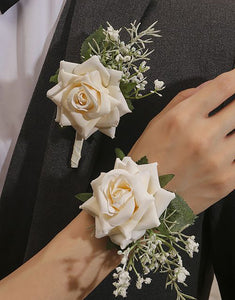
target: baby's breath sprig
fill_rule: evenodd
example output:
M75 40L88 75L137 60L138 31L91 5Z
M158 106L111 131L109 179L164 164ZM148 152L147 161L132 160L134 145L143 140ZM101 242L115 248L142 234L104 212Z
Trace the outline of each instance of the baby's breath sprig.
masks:
M163 81L155 80L154 85L154 89L143 95L148 82L147 77L143 74L150 69L146 62L150 60L149 56L155 49L150 50L145 46L153 42L153 37L160 37L159 33L160 31L154 28L157 22L155 22L146 29L141 31L140 28L141 23L134 22L128 27L123 27L128 34L130 40L126 42L122 41L120 35L123 28L115 30L110 23L107 22L107 28L105 29L101 26L98 30L88 37L83 46L81 52L82 59L85 60L94 55L97 55L104 66L111 69L123 71L123 75L120 82L120 88L130 108L133 108L131 101L137 99L141 99L153 94L161 96L160 92L165 88Z
M147 230L143 238L133 243L127 248L124 250L119 250L117 254L122 255L121 267L119 266L113 276L116 281L114 283L115 288L114 295L116 296L120 295L126 297L128 288L130 284L130 272L134 272L136 276L136 285L137 289L141 289L144 284L150 284L152 280L151 278L146 276L151 272L167 273L166 286L171 286L171 288L175 290L177 296L176 300L195 299L194 297L184 294L179 287L179 283L187 286L185 282L186 278L190 274L183 265L182 259L177 248L178 248L186 252L192 257L194 252L198 252L198 243L195 243L195 236L188 236L180 232L170 232L167 234L162 233L156 228ZM140 263L141 270L138 269ZM137 267L135 266L139 263Z

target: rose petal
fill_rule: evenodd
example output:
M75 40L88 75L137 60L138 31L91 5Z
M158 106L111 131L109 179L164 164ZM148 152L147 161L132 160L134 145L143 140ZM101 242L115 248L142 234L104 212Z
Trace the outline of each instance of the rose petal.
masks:
M122 159L121 161L118 157L115 162L114 169L121 169L125 170L129 173L131 174L135 174L139 172L138 165L129 157L124 157L123 161Z
M96 131L98 130L95 126L99 119L99 118L91 120L85 120L82 114L75 112L71 112L67 111L67 113L71 122L72 125L80 135L82 138L86 139L92 134Z
M58 76L58 80L63 88L65 87L71 83L75 81L78 81L79 80L79 76L75 75L71 73L66 72L62 69L61 69Z
M106 69L110 75L110 79L109 84L111 86L119 86L121 78L122 78L123 72L121 71L116 70L112 69L110 69L106 68Z
M108 222L104 222L104 219L101 219L97 217L95 219L95 226L96 230L95 237L97 238L101 238L105 236L109 235L110 230L112 229L109 224Z
M128 221L131 217L133 213L135 208L135 204L133 199L129 199L119 212L119 213L115 215L109 219L110 225L113 227L119 226L123 224Z
M103 87L101 77L99 72L97 71L99 70L96 70L89 73L89 80L86 82L88 83L92 86L98 90ZM106 88L105 89L106 91Z
M95 110L91 110L86 113L86 116L89 118L95 118L99 117L100 119L107 115L112 111L111 106L111 104L109 100L109 96L105 94L100 93L96 93L99 95L94 96L91 89L87 88L85 88L87 96L90 97L92 101L97 103L98 108ZM109 125L105 126L108 127L108 126Z
M146 230L142 230L138 231L134 230L132 233L132 241L135 241L139 239L145 234Z
M100 222L101 227L104 235L109 235L109 233L113 230L113 226L110 225L109 221L110 217L104 214L100 214L98 217Z
M80 209L84 209L86 211L94 217L100 214L100 211L97 201L93 195L92 197L85 202L81 205L79 207Z
M96 125L98 128L117 127L119 122L120 117L119 112L119 111L116 107L107 115L102 116L99 121L98 121Z
M78 64L76 63L69 62L62 60L60 63L60 69L64 69L64 71L69 73L73 73L73 71Z
M131 232L135 229L137 225L140 221L148 208L150 204L153 200L152 197L149 197L143 196L143 201L135 212L132 217L128 222L124 224L120 227L120 230L124 235L128 240L131 236Z
M62 89L55 95L54 96L52 100L52 101L58 105L60 105L62 107L66 106L63 104L67 102L67 101L64 95L68 94L67 93L68 88L66 89Z
M105 234L102 228L100 220L97 216L95 219L95 237L97 238L101 238L105 236L106 234L107 236L107 233Z
M157 211L158 217L160 217L162 213L163 213L170 203L175 197L175 194L166 190L162 188L156 192L155 197L155 203Z
M139 170L142 172L149 172L150 176L149 184L148 189L148 193L153 194L155 194L157 190L161 189L158 174L157 165L159 164L155 163L151 163L149 164L138 165Z
M61 112L59 122L60 126L71 126L71 123L69 119L66 115L66 113L63 108L59 111Z
M127 103L119 87L120 86L108 86L109 92L109 93L114 99L118 100L118 108L120 112L120 116L122 116L127 113L131 113L131 111L128 107Z
M108 206L109 206L107 199L107 194L106 194L110 181L114 180L120 176L126 176L129 174L124 170L111 170L110 172L106 173L101 173L99 177L91 182L92 190L93 188L93 193L97 200L99 204L100 210L102 214L106 214L112 216L112 214L111 214Z
M150 228L158 227L160 224L159 218L157 212L154 202L150 204L150 205L143 216L139 222L136 226L134 230L136 231L143 230L152 229Z
M141 181L141 185L143 189L143 190L148 192L149 183L151 179L150 173L148 171L144 171L144 172L139 173L140 178L139 180Z
M108 136L112 138L113 139L115 137L116 127L111 127L107 128L97 128L99 131Z
M85 61L84 63L80 64L77 65L74 70L74 74L78 75L82 75L86 73L93 72L91 71L97 70L99 71L101 76L102 82L104 86L108 86L110 78L110 74L109 73L103 65L101 64L99 59L98 56L92 56L92 57Z
M95 226L97 223L98 227L96 228L96 232L95 236L98 238L101 238L105 236L109 235L110 231L113 229L110 225L108 221L106 219L104 215L104 218L99 216L95 218Z
M120 245L121 249L125 249L129 244L137 240L142 237L145 233L146 232L145 230L137 231L133 231L132 233L132 237L130 239L126 239L124 235L120 232L114 233L113 234L114 230L112 230L109 236L113 243Z
M57 104L60 104L61 103L62 95L63 95L62 88L60 84L58 84L56 85L49 90L47 92L47 97ZM54 99L57 94L58 96L58 92L59 94L61 91L60 98L55 101Z
M92 181L91 184L93 190L93 194L97 200L97 202L98 202L101 214L103 214L112 215L109 210L107 198L106 194L104 192L109 184L109 179L107 176L107 174L102 172L99 177Z
M118 234L110 235L110 238L112 242L120 246L122 248L120 249L125 249L132 241L131 239L127 240L129 239L125 239L124 235L121 233Z

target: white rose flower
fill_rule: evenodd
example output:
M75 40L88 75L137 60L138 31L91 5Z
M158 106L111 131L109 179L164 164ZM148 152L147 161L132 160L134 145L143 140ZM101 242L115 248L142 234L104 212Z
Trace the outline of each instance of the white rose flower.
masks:
M175 198L175 194L165 190L160 186L157 169L157 163L138 165L129 157L125 157L122 161L116 158L114 169L107 173L103 173L91 183L93 190L93 196L82 205L80 207L95 217L96 234L97 239L108 235L114 243L120 245L123 250L129 243L137 240L143 236L148 229L160 226L159 218L169 204L171 200Z
M83 63L79 64L61 61L58 79L58 84L48 91L47 95L57 106L57 112L56 121L62 126L73 126L81 138L86 139L93 133L98 130L113 138L121 116L127 113L131 112L128 107L119 87L120 80L122 76L122 72L106 68L102 65L97 56L93 56Z

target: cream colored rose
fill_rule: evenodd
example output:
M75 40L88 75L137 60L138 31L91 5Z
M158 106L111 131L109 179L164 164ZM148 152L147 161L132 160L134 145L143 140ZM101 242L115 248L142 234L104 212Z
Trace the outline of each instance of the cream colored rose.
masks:
M156 227L160 225L159 218L169 204L171 200L175 198L175 194L165 190L160 186L157 169L157 163L138 165L129 157L125 157L123 160L117 159L115 165L114 169L107 173L103 173L91 183L93 190L93 196L79 207L85 210L90 214L95 217L96 237L100 238L108 235L114 243L120 245L123 250L129 243L142 237L148 229Z
M98 130L113 138L115 135L115 130L118 125L120 117L130 111L119 87L122 72L106 68L102 65L97 56L93 56L82 64L77 64L64 61L61 61L58 79L58 84L48 91L47 95L57 106L57 112L56 121L62 126L73 126L81 138L85 139Z

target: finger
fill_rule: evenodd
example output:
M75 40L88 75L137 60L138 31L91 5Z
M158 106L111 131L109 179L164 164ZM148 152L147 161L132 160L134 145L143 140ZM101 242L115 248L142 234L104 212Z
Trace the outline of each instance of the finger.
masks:
M166 111L171 109L181 102L192 96L195 92L196 94L197 89L195 88L189 88L191 89L187 89L182 91L176 95L166 107L165 110Z
M232 134L225 137L227 138L225 138L227 142L230 155L232 163L233 162L235 161L235 133Z
M209 83L213 80L209 80L201 84L197 87L196 86L197 91L201 89L207 85L209 84L207 83Z
M215 109L227 99L235 93L235 70L233 70L222 74L212 80L206 85L200 89L198 89L196 93L191 96L189 100L193 102L192 105L194 105L200 114L202 114L208 118L209 113Z
M232 135L231 135L224 137L223 143L222 143L220 148L221 150L220 152L219 150L222 160L224 161L224 165L232 164L235 158L235 134Z
M164 112L165 112L171 109L181 102L185 101L187 99L192 96L202 88L207 85L210 81L206 81L195 88L190 88L182 91L177 94L166 107L164 110Z
M211 117L213 120L216 126L220 128L221 135L225 136L235 129L235 100L233 100L233 101L222 109L217 113Z

